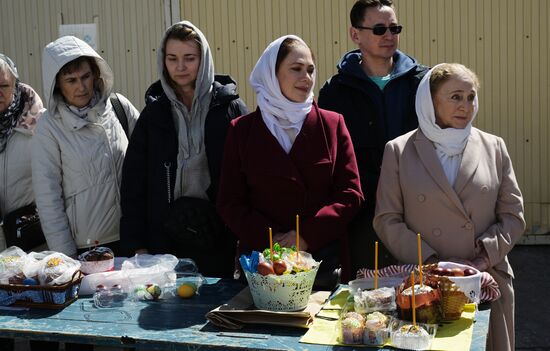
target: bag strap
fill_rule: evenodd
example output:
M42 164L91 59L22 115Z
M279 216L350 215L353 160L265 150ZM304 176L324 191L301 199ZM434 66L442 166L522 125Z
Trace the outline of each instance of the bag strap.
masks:
M110 96L110 100L116 115L127 137L128 137L128 120L124 109L121 102L116 93L112 93Z

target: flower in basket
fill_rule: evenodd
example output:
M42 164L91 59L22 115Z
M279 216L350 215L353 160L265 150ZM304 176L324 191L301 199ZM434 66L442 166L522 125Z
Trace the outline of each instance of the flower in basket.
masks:
M315 261L309 253L303 252L297 252L295 248L283 248L276 242L272 250L268 248L261 253L255 251L249 256L241 256L240 261L246 276L255 305L261 309L276 311L292 311L302 309L306 307L320 262Z

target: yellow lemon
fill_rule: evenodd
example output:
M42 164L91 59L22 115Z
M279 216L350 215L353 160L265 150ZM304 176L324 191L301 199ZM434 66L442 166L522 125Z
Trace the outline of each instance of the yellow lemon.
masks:
M196 292L196 288L195 284L191 283L184 283L178 287L177 291L178 295L182 298L188 298L192 297L195 293Z

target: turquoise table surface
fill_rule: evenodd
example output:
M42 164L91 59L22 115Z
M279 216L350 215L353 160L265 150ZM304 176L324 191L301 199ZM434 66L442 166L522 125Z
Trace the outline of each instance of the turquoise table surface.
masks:
M299 343L300 337L305 333L305 329L267 326L250 326L237 331L220 329L214 326L205 319L205 314L235 296L245 285L237 281L213 279L209 277L209 284L203 285L199 295L189 299L171 298L155 302L134 302L126 300L121 307L100 309L95 307L91 297L82 297L62 310L29 309L19 310L0 309L0 337L22 337L30 339L83 343L107 346L115 346L140 349L173 350L237 350L241 349L266 350L352 350L352 347L337 347ZM470 350L484 350L490 310L482 308L476 315L475 320L473 341ZM374 350L377 348L360 348L360 350Z

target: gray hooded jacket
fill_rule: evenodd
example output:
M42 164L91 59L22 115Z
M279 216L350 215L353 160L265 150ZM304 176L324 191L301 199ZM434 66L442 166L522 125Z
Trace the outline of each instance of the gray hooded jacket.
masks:
M208 199L206 192L210 185L211 181L209 172L204 140L205 122L210 106L212 95L212 88L214 81L214 67L213 60L208 42L201 31L189 21L182 21L174 24L171 28L177 25L183 25L192 29L198 34L201 42L201 61L198 69L194 95L190 110L180 101L166 77L164 66L164 55L167 36L171 29L166 30L157 54L157 66L163 90L171 103L172 113L178 136L177 172L174 193L176 199L182 196L187 196Z
M115 114L109 98L113 85L113 73L107 63L86 43L72 36L64 36L47 45L43 52L42 67L45 99L48 109L38 123L32 143L32 167L33 187L42 227L50 249L70 255L75 254L77 249L113 242L119 240L120 201L119 188L123 161L128 143L128 139ZM97 87L100 99L87 114L86 118L81 118L72 112L63 101L63 97L54 93L57 72L66 64L81 56L94 57L100 71L100 82ZM119 96L128 119L129 133L133 131L139 113L125 97Z

